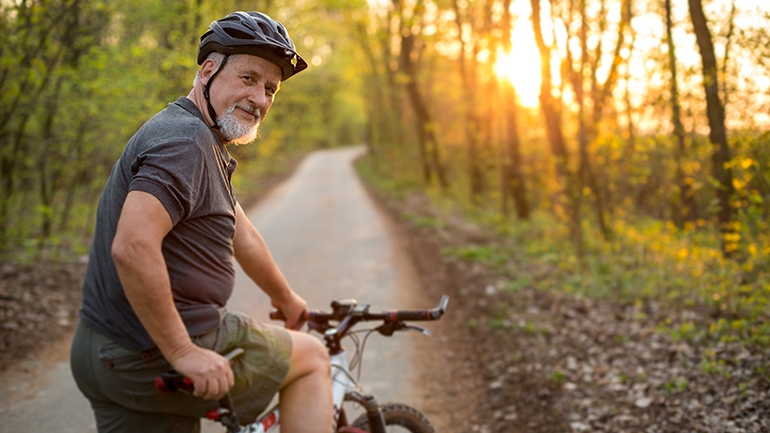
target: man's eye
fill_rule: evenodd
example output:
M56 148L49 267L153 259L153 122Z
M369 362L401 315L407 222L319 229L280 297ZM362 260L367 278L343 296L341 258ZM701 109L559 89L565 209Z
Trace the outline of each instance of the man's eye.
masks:
M250 84L252 84L256 82L256 81L253 77L249 76L244 76L242 77L241 77L244 81Z
M271 95L274 95L277 91L278 89L274 87L268 86L266 86L266 92Z

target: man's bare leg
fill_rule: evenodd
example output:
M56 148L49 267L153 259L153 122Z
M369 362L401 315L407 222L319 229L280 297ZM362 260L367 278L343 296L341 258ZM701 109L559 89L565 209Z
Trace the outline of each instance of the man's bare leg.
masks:
M292 345L291 365L280 394L281 426L281 433L328 433L332 432L333 414L329 356L325 348L320 341L310 335L291 331Z

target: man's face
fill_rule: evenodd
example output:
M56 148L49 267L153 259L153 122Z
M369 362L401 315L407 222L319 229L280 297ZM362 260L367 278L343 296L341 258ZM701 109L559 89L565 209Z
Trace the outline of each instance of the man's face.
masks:
M260 57L249 55L236 55L229 59L224 68L216 77L210 89L210 100L218 115L218 122L220 130L226 141L236 144L243 144L251 142L256 138L259 125L266 115L278 90L281 77L281 69L271 62Z

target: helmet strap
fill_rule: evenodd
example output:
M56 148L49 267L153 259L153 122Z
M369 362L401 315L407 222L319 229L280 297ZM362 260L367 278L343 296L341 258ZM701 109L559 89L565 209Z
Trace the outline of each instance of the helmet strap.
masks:
M203 96L207 103L207 107L209 115L213 123L212 129L219 130L218 117L210 101L210 95L209 90L212 83L214 79L217 75L224 67L230 57L229 53L225 55L220 65L216 71L212 75L207 82L203 89Z

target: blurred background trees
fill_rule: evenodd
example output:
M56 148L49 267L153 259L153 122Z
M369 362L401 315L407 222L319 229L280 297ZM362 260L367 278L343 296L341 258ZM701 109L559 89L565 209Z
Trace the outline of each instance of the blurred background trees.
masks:
M282 162L308 150L362 141L365 118L363 99L359 92L356 42L345 23L353 22L351 16L366 14L365 2L305 2L301 8L273 1L133 0L0 0L0 241L0 254L83 252L88 246L96 203L107 175L128 139L150 116L190 90L196 70L198 39L212 21L234 10L262 10L283 21L312 68L299 80L287 81L257 143L232 150L240 160L254 160L256 164L244 164L244 173L280 169ZM245 191L249 188L247 175L237 178Z
M237 188L248 188L250 170L272 170L293 156L318 148L367 143L371 169L397 183L418 188L495 222L541 221L545 231L568 239L578 260L599 242L610 246L629 236L628 228L657 221L683 236L706 236L705 244L738 261L770 254L768 215L770 211L770 99L769 5L751 0L465 0L315 0L302 1L114 0L0 0L0 250L5 254L50 247L84 251L92 227L95 204L109 170L128 139L147 118L190 89L196 69L197 39L210 22L233 10L263 10L285 24L311 69L284 84L258 141L231 151L242 161Z

